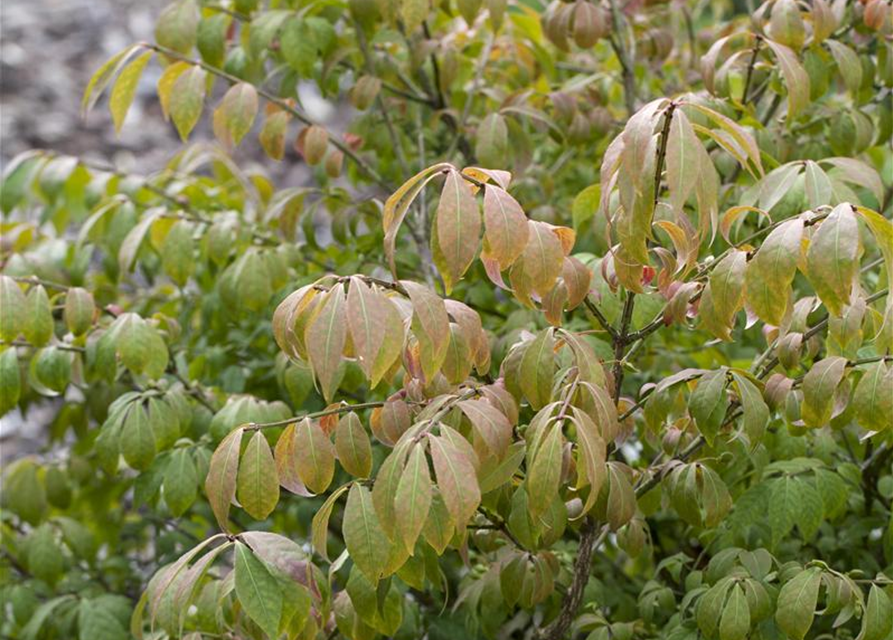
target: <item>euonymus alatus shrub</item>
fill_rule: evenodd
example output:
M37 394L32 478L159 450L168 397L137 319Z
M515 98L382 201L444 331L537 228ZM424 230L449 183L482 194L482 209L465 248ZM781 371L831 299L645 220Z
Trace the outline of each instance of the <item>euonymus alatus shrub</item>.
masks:
M218 3L178 0L159 12L154 42L136 43L113 57L86 83L85 113L106 95L116 129L123 126L139 85L156 79L159 104L186 145L164 168L133 175L95 162L38 149L11 162L2 181L1 372L3 413L43 425L45 447L7 463L2 488L2 637L21 639L454 638L605 639L890 638L893 627L893 375L891 87L893 83L893 20L888 0L747 3L497 0L226 0ZM242 155L306 167L302 184L273 182L259 163L232 160L236 144ZM341 105L339 119L320 123L307 114L310 97Z

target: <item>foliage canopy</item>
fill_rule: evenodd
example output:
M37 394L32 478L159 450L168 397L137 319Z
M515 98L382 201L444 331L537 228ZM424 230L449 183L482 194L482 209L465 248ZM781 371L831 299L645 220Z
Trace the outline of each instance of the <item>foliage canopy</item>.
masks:
M177 0L159 13L154 42L134 43L105 63L87 84L82 106L86 114L106 93L114 127L120 131L143 80L155 72L161 108L185 143L165 167L144 177L42 149L11 161L2 181L0 413L52 408L45 450L13 461L3 470L0 577L3 636L17 639L222 638L620 638L856 638L893 638L893 367L893 226L891 222L893 19L888 0L770 0L757 7L728 2L476 0L232 0L221 3ZM236 163L232 150L259 147L271 160L306 165L306 185L278 187L258 163ZM339 106L340 119L323 124L308 115L311 95Z

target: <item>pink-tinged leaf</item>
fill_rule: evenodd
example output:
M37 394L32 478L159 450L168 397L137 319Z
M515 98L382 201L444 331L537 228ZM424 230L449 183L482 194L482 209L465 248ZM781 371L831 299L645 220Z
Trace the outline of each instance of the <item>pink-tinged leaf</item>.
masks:
M859 243L859 231L857 219L851 205L844 203L837 206L825 220L821 222L819 228L812 236L806 258L807 276L824 304L832 315L840 316L844 306L849 304L858 269Z
M463 529L478 507L481 497L474 464L469 456L449 440L442 436L428 436L438 486L453 523L459 530Z
M258 110L258 95L254 86L248 83L241 82L232 86L226 93L214 114L214 127L219 139L225 144L239 144L244 136L251 130Z
M334 473L335 450L330 439L322 429L318 422L306 418L296 425L295 432L295 455L298 475L305 486L311 491L317 494L324 492L331 483Z
M347 299L347 322L359 364L374 388L384 371L374 372L375 365L387 334L387 323L393 320L387 306L392 304L387 298L358 278L351 278ZM378 373L379 377L375 379L373 373ZM399 349L394 356L399 355Z
M489 454L498 461L503 458L512 438L512 426L507 417L485 399L463 401L458 404L459 408L471 422L474 432L484 444Z
M435 224L436 244L434 252L435 261L440 262L437 257L442 257L443 261L438 267L444 280L446 294L450 293L454 285L459 281L474 259L477 252L481 233L481 215L476 201L470 190L470 185L454 170L450 170L447 174L436 213Z
M315 494L306 488L298 473L298 467L295 440L296 423L292 423L287 426L278 439L274 452L274 456L280 485L291 493L305 497L311 497Z
M521 255L512 266L510 273L511 282L517 297L526 304L530 304L529 299L532 293L542 297L548 294L562 270L564 254L560 238L546 223L535 221L528 221L530 234L527 245Z
M478 313L465 304L457 301L448 299L443 301L449 315L459 326L469 345L474 363L479 372L488 368L490 359L490 348L487 334L483 329L481 320Z
M249 442L241 461L238 472L237 487L238 500L247 513L256 520L265 520L275 508L279 499L279 484L274 457L266 439L260 431L256 431Z
M342 360L342 354L346 340L347 326L345 322L345 296L343 287L336 284L325 296L318 311L305 329L305 342L311 365L327 402L331 402L340 381L339 370Z
M847 364L847 359L836 356L831 356L823 359L816 363L805 376L803 380L803 400L801 406L801 417L805 425L813 428L817 428L827 425L833 416L836 391L844 376Z
M485 189L484 200L485 250L488 255L493 257L499 264L501 271L509 268L525 249L530 232L527 223L527 218L519 203L503 189L497 186L489 186Z
M288 127L291 117L289 113L283 110L272 113L267 116L258 137L262 147L267 155L271 158L278 161L284 157L285 151L285 139Z
M427 380L431 380L441 367L446 357L451 334L448 314L442 299L430 289L420 284L410 281L400 281L409 295L413 307L412 330L419 343L421 354L421 364L424 375Z
M765 42L773 52L778 60L788 93L788 108L787 119L788 123L792 122L797 115L804 109L809 102L810 94L810 83L809 76L793 51L785 45L773 41L767 38Z
M219 525L224 531L228 531L228 516L230 505L235 497L240 455L240 450L243 432L243 428L236 428L221 441L210 460L208 473L205 483L205 489L210 505Z
M382 222L385 234L384 241L385 254L389 262L392 273L396 276L395 251L396 236L410 206L427 183L440 172L454 169L449 163L439 163L423 170L411 178L387 199L384 207Z
M795 275L800 251L800 244L804 229L803 221L798 218L786 221L773 230L766 238L761 246L747 266L745 274L745 292L747 301L758 317L768 323L779 326L783 319L789 304L791 284Z

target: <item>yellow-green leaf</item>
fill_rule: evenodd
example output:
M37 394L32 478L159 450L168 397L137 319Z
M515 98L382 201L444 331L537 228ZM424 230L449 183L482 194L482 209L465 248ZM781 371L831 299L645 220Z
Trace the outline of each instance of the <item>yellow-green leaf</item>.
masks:
M182 140L186 142L190 133L200 119L203 108L206 89L206 72L198 66L192 66L177 77L173 84L168 102L170 116Z
M239 465L237 483L237 495L239 502L248 514L255 520L265 520L275 508L279 499L279 483L276 471L276 464L268 442L259 429L253 435L246 448Z
M748 264L745 274L745 293L747 301L758 317L768 323L779 326L790 303L790 288L796 271L801 239L803 234L803 222L798 218L786 221L773 230Z
M322 429L318 422L306 418L296 425L295 434L295 453L298 475L305 486L311 491L318 494L324 492L331 483L334 473L335 450L330 439Z
M845 203L837 206L821 224L812 237L806 257L807 276L824 304L833 316L840 316L844 306L849 304L852 290L858 269L859 239L859 229L855 214L849 204Z
M428 464L423 444L419 443L414 446L411 451L402 472L395 495L395 511L397 532L407 550L412 554L415 544L425 524L432 501L432 486Z
M148 51L129 63L122 71L113 86L109 102L109 107L111 112L116 133L120 133L128 111L133 101L139 81L147 64L154 54L152 51Z

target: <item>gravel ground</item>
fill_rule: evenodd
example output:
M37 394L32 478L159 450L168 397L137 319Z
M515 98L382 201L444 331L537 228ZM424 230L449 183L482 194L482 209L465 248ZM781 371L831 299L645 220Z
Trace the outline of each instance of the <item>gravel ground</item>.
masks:
M105 96L84 120L79 111L83 91L93 73L110 57L133 42L153 39L154 20L170 0L0 0L0 170L20 152L36 148L49 149L114 166L144 176L161 168L183 146L172 125L163 120L154 87L162 69L154 63L147 66L120 136L115 135ZM39 450L46 444L46 430L63 400L50 399L31 406L26 416L15 410L0 420L0 463ZM279 189L307 183L310 177L306 167L290 151L284 162L277 164L265 157L255 138L249 135L233 156L243 168L255 163L262 164ZM338 130L352 111L347 104L333 105L321 99L311 86L301 88L304 109L317 120ZM208 114L225 89L219 82L213 99L191 139L212 140Z

